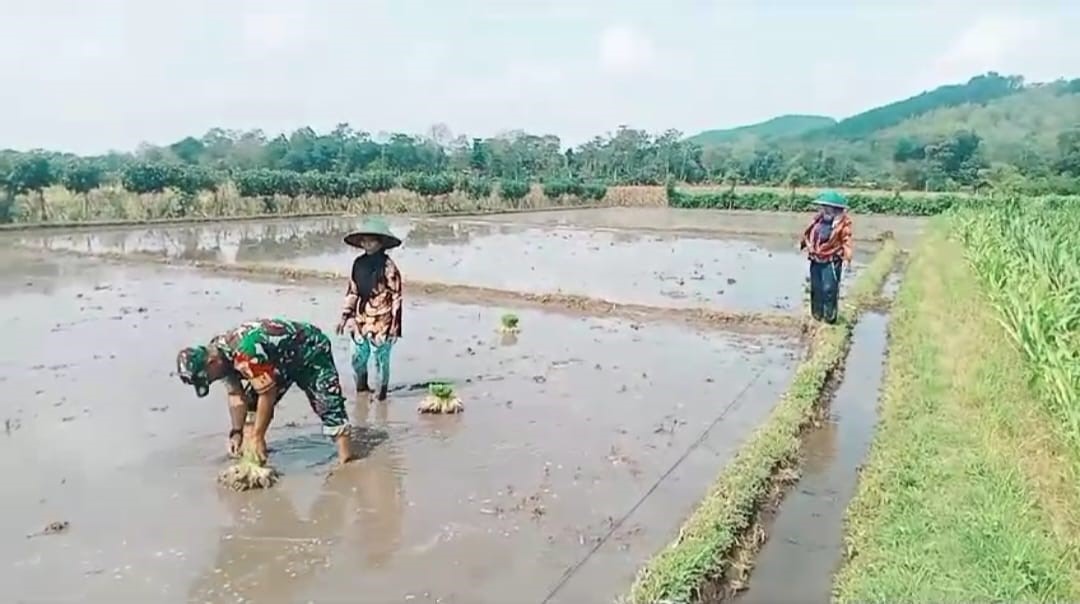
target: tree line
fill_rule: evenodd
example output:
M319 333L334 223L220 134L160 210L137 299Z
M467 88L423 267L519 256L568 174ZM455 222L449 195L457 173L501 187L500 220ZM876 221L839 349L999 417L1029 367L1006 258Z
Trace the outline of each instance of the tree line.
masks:
M1080 124L1057 134L1056 148L1039 148L1037 161L990 162L983 135L966 128L935 136L902 136L883 145L874 139L850 141L937 107L994 102L1024 93L1022 79L990 73L962 85L946 87L860 114L818 133L792 139L752 139L705 147L673 130L655 134L626 126L568 149L558 137L514 131L483 139L454 134L444 125L435 125L424 135L369 133L342 124L323 134L307 127L271 138L259 130L237 131L214 128L200 137L189 136L166 146L143 145L133 152L86 157L41 150L26 152L0 151L0 183L6 193L0 201L0 220L17 195L36 200L46 220L43 190L58 184L82 196L102 186L118 186L137 195L172 190L184 197L221 190L227 183L244 197L299 196L350 197L402 187L430 197L457 191L477 198L495 194L511 200L523 198L532 183L542 183L546 194L599 198L609 185L661 185L669 183L787 186L838 186L875 189L943 191L974 191L988 187L1035 193L1080 193ZM1080 95L1080 80L1050 84L1055 95Z

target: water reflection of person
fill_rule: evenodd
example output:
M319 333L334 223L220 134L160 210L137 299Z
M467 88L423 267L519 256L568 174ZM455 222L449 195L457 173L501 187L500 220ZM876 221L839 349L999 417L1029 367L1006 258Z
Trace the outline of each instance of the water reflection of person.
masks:
M220 495L232 518L231 526L223 531L214 563L192 583L188 591L189 600L202 602L237 601L267 603L305 601L304 592L315 583L316 577L338 560L348 563L351 559L346 552L359 550L366 555L366 566L376 568L385 565L399 549L405 505L399 477L400 459L385 440L386 431L361 429L359 438L373 445L365 454L363 444L353 446L364 455L358 462L338 469L327 479L306 520L302 519L283 487L256 493L237 493L221 490ZM377 423L386 423L386 404L382 402L376 410ZM366 423L368 413L365 402L357 416L359 424Z
M405 504L402 480L403 467L401 458L393 443L388 441L371 449L370 454L348 469L350 473L357 475L358 490L362 501L361 524L364 528L362 537L367 543L367 560L369 565L376 568L384 566L399 548L402 534ZM374 402L363 398L357 403L355 414L357 424L365 427L357 432L361 441L368 434L385 434L388 427L388 403L384 401ZM368 424L369 409L373 405L375 409L374 423Z

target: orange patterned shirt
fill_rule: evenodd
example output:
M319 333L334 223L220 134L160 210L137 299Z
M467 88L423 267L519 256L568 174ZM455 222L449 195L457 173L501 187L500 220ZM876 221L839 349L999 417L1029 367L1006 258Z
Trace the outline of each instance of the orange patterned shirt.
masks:
M804 231L800 249L807 250L809 259L820 262L828 262L838 257L850 264L853 254L853 223L849 213L845 212L833 219L832 230L828 237L825 241L819 241L818 232L826 219L824 215L819 213Z
M402 331L401 319L402 313L402 277L397 265L387 257L382 278L376 282L370 296L366 301L361 299L356 281L350 277L342 311L342 317L346 322L346 329L356 337L369 337L377 344L384 343L388 337L400 338Z

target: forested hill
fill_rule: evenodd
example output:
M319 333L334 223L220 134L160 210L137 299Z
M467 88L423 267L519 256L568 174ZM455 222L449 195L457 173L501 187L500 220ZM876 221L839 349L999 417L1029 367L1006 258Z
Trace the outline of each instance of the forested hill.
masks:
M687 139L690 142L706 147L748 139L770 139L794 137L833 126L837 124L836 120L830 117L813 115L784 115L755 124L726 129L704 131Z
M963 105L984 105L992 101L1023 91L1023 79L1018 76L1000 76L996 72L971 78L966 84L947 85L843 119L834 126L809 132L805 137L810 140L821 140L831 138L860 139L871 136L878 131L899 125L905 121L938 110Z
M296 176L306 174L311 186L364 187L412 186L435 192L465 186L480 191L512 182L516 191L530 182L552 183L552 190L602 190L601 185L657 185L671 182L787 186L834 186L901 189L969 190L987 186L1029 192L1080 193L1080 80L1025 85L1021 77L988 73L961 84L945 86L835 122L822 116L788 115L754 125L687 138L676 129L654 134L625 125L568 150L555 135L513 131L482 139L454 133L440 124L423 134L367 132L344 123L325 133L304 127L280 135L217 128L164 145L143 145L135 150L85 158L49 150L0 152L0 184L6 192L4 199L58 184L80 194L104 185L122 185L132 191L154 192L169 188L187 193L215 189L227 181L263 191L269 182L292 191L300 186Z
M1003 76L993 72L973 78L964 84L947 85L843 119L832 125L792 135L759 139L748 145L746 139L714 142L703 146L702 159L707 171L724 173L729 180L799 184L845 184L857 186L946 190L987 186L1004 186L1038 192L1080 192L1080 79L1026 85L1020 76Z

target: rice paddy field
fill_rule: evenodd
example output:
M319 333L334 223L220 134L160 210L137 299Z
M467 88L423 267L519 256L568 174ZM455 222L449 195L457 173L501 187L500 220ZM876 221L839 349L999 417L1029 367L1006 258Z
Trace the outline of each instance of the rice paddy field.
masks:
M236 493L214 481L224 465L228 418L220 385L200 400L172 374L176 352L249 319L272 315L304 320L333 332L354 252L340 240L361 218L322 218L123 228L9 232L0 236L0 319L6 336L0 346L0 445L7 509L0 521L0 580L12 601L301 602L682 602L739 599L766 601L1064 601L1078 598L1077 364L1077 216L964 211L931 220L856 216L856 259L844 282L843 320L836 326L811 325L804 314L806 265L796 240L809 215L658 208L607 208L457 217L395 216L389 224L405 244L391 253L405 276L404 334L394 351L390 398L381 404L356 395L345 338L332 337L360 459L333 471L334 450L300 392L290 392L280 404L267 441L281 480L270 489ZM416 413L429 382L450 381L466 408L460 415L430 416ZM504 313L520 318L520 333L500 333Z

